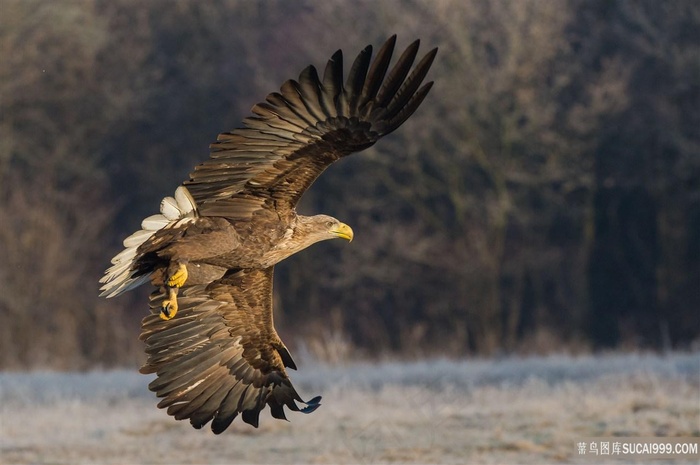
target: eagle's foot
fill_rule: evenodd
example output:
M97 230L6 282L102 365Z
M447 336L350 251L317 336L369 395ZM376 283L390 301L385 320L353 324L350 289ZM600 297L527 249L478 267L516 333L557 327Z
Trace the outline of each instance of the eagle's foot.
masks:
M168 297L162 301L160 315L161 319L165 320L169 320L173 318L176 314L178 310L178 305L177 298L178 288L167 286Z
M186 266L182 263L177 263L177 268L170 274L166 284L169 288L170 287L178 288L183 286L188 278L188 271Z

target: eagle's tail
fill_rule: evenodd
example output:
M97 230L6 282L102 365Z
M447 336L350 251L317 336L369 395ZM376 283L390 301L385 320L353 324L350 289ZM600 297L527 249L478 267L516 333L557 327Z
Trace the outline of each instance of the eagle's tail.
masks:
M138 249L143 244L158 231L178 222L184 218L197 216L195 202L186 187L181 186L176 189L174 197L166 197L161 201L160 214L153 215L144 219L141 225L143 229L132 234L123 241L125 249L112 259L112 265L99 282L104 285L99 289L103 292L99 295L108 298L114 297L143 284L149 280L150 273L138 275L134 266L139 258Z

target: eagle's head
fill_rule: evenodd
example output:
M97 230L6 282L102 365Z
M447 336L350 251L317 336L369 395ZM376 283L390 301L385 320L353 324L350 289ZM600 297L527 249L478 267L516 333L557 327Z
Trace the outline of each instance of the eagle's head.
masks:
M328 215L316 215L314 216L298 216L297 222L293 237L302 242L307 247L312 244L320 241L337 238L341 238L352 242L353 236L353 231L350 226Z

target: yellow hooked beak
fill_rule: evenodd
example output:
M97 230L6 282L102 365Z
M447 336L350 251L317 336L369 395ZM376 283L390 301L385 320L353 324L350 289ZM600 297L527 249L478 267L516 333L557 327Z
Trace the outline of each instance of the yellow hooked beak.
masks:
M353 231L351 227L344 223L340 223L335 229L330 229L330 233L340 238L345 239L351 242L354 236Z

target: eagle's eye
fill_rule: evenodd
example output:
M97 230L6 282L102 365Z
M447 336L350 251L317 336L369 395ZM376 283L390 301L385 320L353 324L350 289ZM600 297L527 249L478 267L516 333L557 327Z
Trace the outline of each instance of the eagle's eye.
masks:
M333 227L334 223L334 222L329 220L329 221L326 222L326 226L329 228Z

